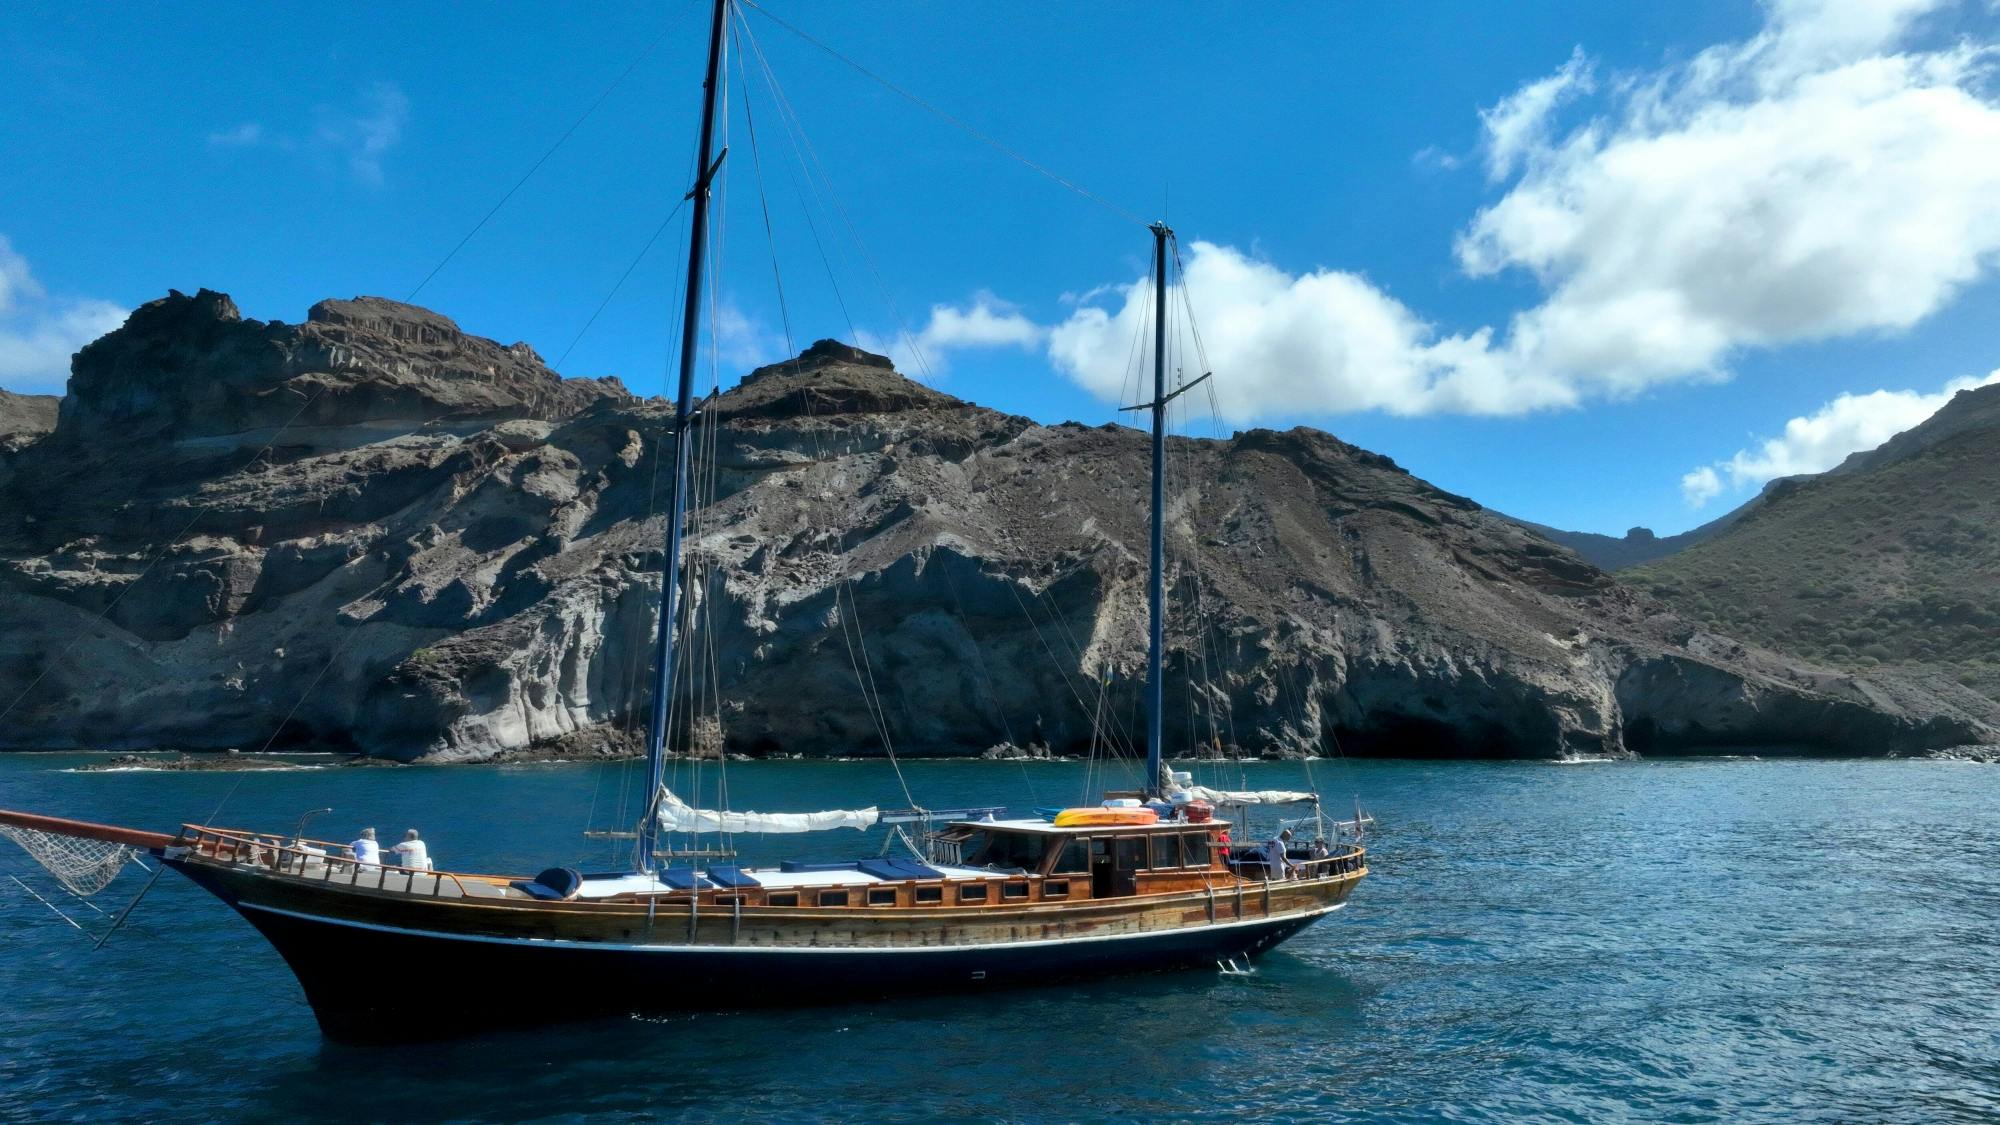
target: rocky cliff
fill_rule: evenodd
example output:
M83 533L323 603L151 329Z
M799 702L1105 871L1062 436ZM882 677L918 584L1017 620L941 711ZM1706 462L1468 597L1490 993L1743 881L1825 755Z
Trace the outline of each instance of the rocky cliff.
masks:
M2000 526L2000 384L1961 392L1930 418L1873 450L1856 453L1830 472L1775 481L1744 518L1708 542L1620 576L1695 620L1856 673L1873 681L1913 684L1967 713L2000 723Z
M636 400L617 383L560 379L527 347L471 338L438 314L378 299L320 303L300 326L244 320L226 296L206 292L154 302L79 355L55 433L0 460L0 702L0 744L14 748L332 744L398 758L462 759L618 740L646 680L662 537L664 405ZM692 599L703 621L683 685L721 703L725 744L744 753L872 753L975 753L1002 742L1081 752L1097 737L1132 743L1144 645L1146 436L1124 427L1044 426L977 407L902 378L880 357L824 341L793 361L757 371L709 405L697 430L709 503L691 521ZM1990 738L1982 724L1921 691L1796 664L1679 616L1520 527L1317 430L1173 441L1170 750L1444 756L1540 756L1776 744L1861 753L1907 751Z
M58 396L20 394L0 388L0 454L13 452L40 439L54 429L60 400Z

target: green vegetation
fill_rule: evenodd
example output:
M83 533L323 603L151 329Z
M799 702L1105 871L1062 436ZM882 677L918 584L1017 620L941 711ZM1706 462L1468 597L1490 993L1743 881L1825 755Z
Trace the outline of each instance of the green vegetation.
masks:
M2000 699L2000 432L1990 428L1958 430L1888 464L1785 483L1724 535L1662 560L1621 573L1620 578L1720 630L1836 667L1859 669L1889 665L1937 672L1991 697Z

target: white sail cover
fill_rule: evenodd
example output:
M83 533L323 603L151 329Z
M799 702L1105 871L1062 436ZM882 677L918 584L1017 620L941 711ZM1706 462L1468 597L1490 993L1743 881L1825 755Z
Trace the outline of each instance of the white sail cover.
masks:
M1311 792L1278 790L1244 791L1219 790L1201 786L1189 786L1178 789L1171 794L1172 803L1179 804L1198 799L1217 805L1272 805L1317 803L1317 795Z
M672 833L800 833L843 828L862 830L877 824L880 816L879 808L792 813L737 812L693 808L663 786L657 812L660 829Z

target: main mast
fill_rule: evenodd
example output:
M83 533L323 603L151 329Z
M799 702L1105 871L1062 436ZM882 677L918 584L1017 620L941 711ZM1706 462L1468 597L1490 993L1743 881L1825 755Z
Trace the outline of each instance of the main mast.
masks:
M1154 238L1155 321L1154 344L1154 393L1152 402L1150 568L1148 589L1149 635L1147 695L1147 759L1143 790L1148 797L1162 793L1161 774L1163 755L1163 662L1165 601L1164 578L1164 523L1165 413L1169 398L1166 387L1166 249L1171 230L1161 221L1150 225Z
M638 829L637 865L641 871L652 872L659 833L656 808L664 781L664 755L674 670L674 632L679 591L680 559L687 499L693 381L698 346L706 232L710 186L720 161L711 162L721 47L729 0L715 0L703 88L703 105L696 166L698 178L690 194L693 206L674 427L674 462L663 571L663 588L656 646L656 674L647 742L648 778L645 800L646 815Z

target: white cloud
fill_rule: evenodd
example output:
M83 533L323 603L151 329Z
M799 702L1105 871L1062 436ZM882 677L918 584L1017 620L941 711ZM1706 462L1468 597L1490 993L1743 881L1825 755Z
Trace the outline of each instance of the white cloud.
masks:
M349 108L319 107L316 127L303 136L291 130L273 130L254 120L209 133L205 141L213 149L267 148L299 155L329 171L344 171L365 185L380 186L385 182L384 158L402 139L410 117L411 102L395 83L381 82L364 88Z
M263 126L256 122L245 122L233 128L210 133L206 139L211 147L230 148L255 146L264 138Z
M745 373L758 367L787 358L783 340L764 324L745 313L732 302L725 301L718 304L714 313L711 335L715 357L728 372Z
M1555 74L1528 84L1481 113L1489 174L1495 181L1509 178L1528 154L1547 147L1551 116L1558 107L1595 89L1591 63L1579 47Z
M1443 411L1498 415L1575 402L1571 389L1495 352L1490 332L1445 334L1358 274L1324 268L1296 275L1230 247L1198 241L1191 244L1182 279L1170 293L1170 307L1191 301L1209 368L1220 373L1213 386L1217 405L1225 421L1247 422L1276 415L1374 410L1406 415ZM1086 304L1048 332L1048 353L1056 366L1100 398L1136 401L1134 341L1151 321L1154 298L1149 280L1141 279L1111 290L1112 308ZM1189 380L1201 374L1191 336L1169 342Z
M1544 303L1515 317L1507 335L1513 359L1544 369L1587 393L1629 393L1663 381L1718 376L1734 349L1909 327L1938 309L1992 265L2000 245L2000 109L1986 87L1988 49L1970 45L1892 52L1930 3L1784 0L1771 6L1766 30L1746 43L1710 48L1682 67L1621 82L1597 117L1557 137L1517 128L1488 138L1522 172L1504 197L1478 214L1459 242L1460 264L1473 277L1517 267L1533 274L1548 292Z
M1423 172L1453 172L1461 166L1462 160L1458 155L1435 145L1428 145L1416 152L1412 157L1412 165Z
M1693 470L1681 479L1686 502L1697 509L1724 491L1724 476L1731 490L1742 491L1780 477L1823 472L1840 464L1849 454L1878 447L1892 437L1925 421L1960 391L2000 383L2000 369L1985 376L1956 379L1934 394L1908 390L1878 390L1863 394L1841 394L1809 415L1789 419L1781 435L1735 453L1731 458Z
M976 294L973 306L963 310L942 304L933 306L929 321L918 337L920 345L928 349L947 350L958 348L1009 346L1031 348L1039 344L1045 331L1012 306L1000 301L988 292Z
M891 337L863 331L856 345L890 357L900 372L913 375L938 375L949 369L951 352L966 349L1011 347L1032 350L1039 348L1049 331L1029 318L1015 306L983 290L964 308L943 304L932 305L926 324L914 334L906 331Z
M1462 271L1474 279L1520 269L1540 284L1542 298L1501 324L1469 331L1437 327L1358 273L1324 268L1295 274L1231 247L1197 244L1186 278L1218 378L1217 393L1232 420L1346 411L1519 413L1632 395L1665 383L1723 379L1736 351L1912 327L2000 262L2000 106L1988 79L1995 47L1963 41L1924 49L1911 44L1940 0L1771 0L1761 33L1650 73L1601 76L1582 52L1481 113L1486 164L1503 193L1470 221L1455 246ZM1132 338L1148 302L1129 284L1084 301L1048 337L1056 366L1108 400L1123 390Z
M1681 486L1685 500L1691 507L1699 508L1721 493L1724 486L1716 470L1708 466L1703 466L1686 473L1681 480Z
M0 388L32 393L62 393L72 355L85 344L122 325L128 310L109 302L91 298L51 296L33 275L28 263L4 236L0 236Z
M1950 0L1766 0L1770 21L1764 32L1747 46L1759 55L1764 73L1775 81L1810 73L1883 51L1906 37L1919 17L1950 4Z
M324 111L316 136L319 146L343 159L354 176L363 183L378 187L384 180L382 162L384 157L400 140L410 114L410 101L394 83L377 83L363 92L358 108L345 112Z

